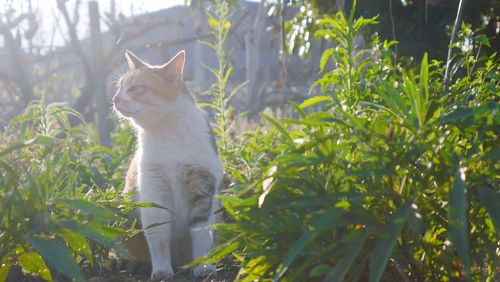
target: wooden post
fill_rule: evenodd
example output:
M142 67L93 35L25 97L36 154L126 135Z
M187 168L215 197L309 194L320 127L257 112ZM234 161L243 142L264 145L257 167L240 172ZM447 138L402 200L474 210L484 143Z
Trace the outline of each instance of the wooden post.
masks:
M111 146L110 134L107 119L109 102L106 94L105 71L103 63L102 46L102 42L100 26L99 8L97 1L91 0L93 1L89 1L89 7L90 29L92 62L93 68L93 81L97 115L96 116L96 123L98 128L100 141L101 145L108 147Z

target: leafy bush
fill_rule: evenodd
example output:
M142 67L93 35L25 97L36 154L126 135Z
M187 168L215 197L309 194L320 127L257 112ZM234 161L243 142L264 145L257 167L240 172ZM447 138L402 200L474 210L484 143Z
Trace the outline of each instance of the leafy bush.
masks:
M219 233L228 240L212 253L211 261L215 261L234 251L234 255L241 263L240 278L244 281L267 279L279 280L370 281L447 281L451 279L494 281L499 270L500 197L498 171L498 124L499 62L495 55L478 60L460 55L454 59L454 81L450 88L443 90L442 80L444 71L441 62L428 60L426 54L419 65L394 61L390 46L397 42L382 42L374 35L370 48L360 50L353 42L356 33L368 25L375 24L377 19L355 19L352 11L348 19L341 13L322 21L318 36L328 36L337 42L337 48L325 50L321 62L322 77L312 86L321 88L323 96L313 97L294 107L298 118L276 119L262 115L272 126L271 130L260 129L246 135L236 146L241 154L231 171L234 182L233 194L221 197L224 206L233 218L233 222L218 224ZM474 60L474 67L468 65L467 60Z
M133 148L132 132L120 131L114 138L115 151L98 145L94 140L88 136L91 131L71 126L70 120L82 119L79 114L61 105L38 103L34 102L28 106L24 113L12 120L1 134L3 142L0 146L0 206L2 210L0 217L0 281L4 281L12 265L20 265L24 271L37 275L51 282L56 273L61 273L78 281L84 281L80 268L85 263L106 263L109 248L121 249L114 239L129 232L119 227L125 221L123 214L133 208L133 204L120 199L120 186L123 180L122 161L127 158Z

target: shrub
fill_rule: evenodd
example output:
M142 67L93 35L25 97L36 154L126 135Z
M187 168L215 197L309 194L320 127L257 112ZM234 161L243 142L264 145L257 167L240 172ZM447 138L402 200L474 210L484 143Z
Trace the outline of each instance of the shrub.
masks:
M123 214L133 208L133 204L120 199L120 188L123 178L121 166L133 148L133 141L130 132L122 131L115 136L115 151L98 145L89 135L92 131L71 126L70 119L82 119L78 113L59 104L46 105L42 102L33 102L27 108L24 113L12 120L1 134L3 142L0 146L0 206L2 210L0 217L0 281L4 281L11 266L18 265L26 272L38 275L51 282L57 272L83 282L83 275L80 269L84 264L106 263L109 248L121 249L115 239L128 233L119 226L125 222Z
M455 77L450 89L442 90L443 69L441 61L428 62L426 54L419 65L394 61L390 46L397 42L382 42L375 35L369 49L358 49L353 42L355 35L366 26L376 23L376 19L354 19L352 11L348 18L341 13L322 21L319 36L327 35L338 43L337 48L325 50L320 63L322 75L312 87L321 87L324 96L313 97L294 107L299 118L277 120L262 114L273 128L248 134L241 148L241 161L235 164L241 169L233 174L234 185L233 194L221 197L224 206L233 218L233 222L218 224L218 231L228 240L212 253L211 261L215 261L234 251L234 256L241 263L240 278L244 281L267 279L279 280L370 281L437 281L455 279L494 281L499 270L500 199L498 171L498 108L499 62L495 55L477 60L471 69L459 54L455 61Z

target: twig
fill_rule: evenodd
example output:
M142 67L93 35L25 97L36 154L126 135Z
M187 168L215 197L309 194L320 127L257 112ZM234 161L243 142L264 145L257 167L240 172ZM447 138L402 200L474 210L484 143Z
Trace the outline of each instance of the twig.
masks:
M393 10L392 1L394 0L389 0L389 12L391 24L393 40L396 41L397 41L396 37L395 26L395 22L393 14ZM398 46L396 43L395 47L394 60L396 60L398 51Z
M453 47L452 46L455 40L457 32L458 32L458 27L461 21L463 10L465 0L460 0L456 17L450 40L447 58L446 65L445 74L443 82L443 87L445 92L446 91L448 90L449 78L449 69L451 61Z

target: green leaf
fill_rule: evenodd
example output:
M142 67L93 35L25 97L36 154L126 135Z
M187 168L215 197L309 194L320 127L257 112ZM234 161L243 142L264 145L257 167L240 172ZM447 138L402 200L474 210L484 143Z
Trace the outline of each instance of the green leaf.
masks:
M352 243L352 245L346 253L337 263L332 271L328 273L328 274L323 280L324 282L331 281L344 281L345 276L351 268L353 263L364 245L367 238L368 238L368 234L363 234L362 238L357 237L358 239L356 242Z
M333 101L333 98L329 96L316 96L311 98L310 98L301 103L299 106L300 109L304 109L306 108L322 102L329 101L329 102Z
M419 117L421 127L425 124L425 119L427 114L428 108L429 93L429 89L428 82L429 84L428 69L428 58L427 53L424 53L423 60L422 58L420 77L419 86L420 90L418 94L418 101Z
M38 136L34 138L26 141L25 141L9 144L4 150L0 151L0 157L1 157L10 153L13 151L29 146L37 144L38 145L44 145L48 146L48 145L52 144L53 140L51 137L45 136Z
M120 253L128 257L129 252L124 248L120 245L116 243L111 235L103 232L106 229L97 229L91 224L83 224L76 222L68 220L64 220L56 222L56 223L61 226L71 230L88 238L99 244L100 244L108 248L113 248L119 250Z
M500 233L500 198L498 194L488 187L478 187L479 195L481 202L484 206L492 219L492 220L497 231Z
M320 264L316 266L310 271L308 276L311 277L322 277L324 276L332 270L332 266L328 264Z
M390 257L400 235L404 225L411 211L411 206L409 202L407 202L403 205L391 215L384 229L383 233L379 236L371 253L370 264L370 272L371 276L369 282L380 281Z
M194 266L200 264L200 263L211 264L219 261L228 255L239 249L241 246L241 242L237 240L240 239L241 241L241 238L234 238L234 240L232 240L218 246L210 252L210 254L204 257L199 258L190 263L189 266Z
M62 243L55 240L51 240L32 236L26 236L27 241L43 258L48 265L54 268L58 271L62 273L71 278L76 279L76 281L84 281L84 278L78 265L73 257L71 253Z
M28 251L23 253L18 259L19 262L23 269L24 270L37 275L48 281L53 281L50 272L43 259L38 253L32 251Z
M448 209L448 232L451 240L464 269L467 279L470 280L470 271L471 263L467 225L467 207L466 188L464 182L466 177L459 167L456 172L454 185L450 191Z
M286 139L289 146L294 147L295 147L294 141L288 133L288 132L279 122L263 113L259 114L267 121L277 129Z
M330 49L325 50L322 55L320 62L320 71L318 72L322 73L323 72L328 61L330 57L334 51L334 49L332 48L328 48Z
M309 229L305 231L302 235L291 247L287 254L282 261L278 267L276 271L276 275L274 276L273 281L279 281L284 274L295 260L307 246L310 242L316 238L319 234L325 230L334 228L338 224L338 220L340 216L344 210L335 208L329 212L324 215L313 223Z
M86 259L90 260L92 263L92 256L91 251L84 236L83 236L68 229L64 228L60 232L61 237L63 238L73 251L75 253L84 255Z
M60 202L65 204L73 208L78 209L92 215L105 220L111 220L115 218L115 216L112 212L105 208L97 205L86 200L82 199L58 199L57 202Z
M451 113L440 118L435 123L442 124L451 124L468 117L480 115L486 112L491 111L496 111L500 110L500 105L492 102L478 107L468 108L459 108Z
M8 263L5 262L1 262L3 263L0 263L0 281L6 281L6 279L8 275L10 268L12 265Z

